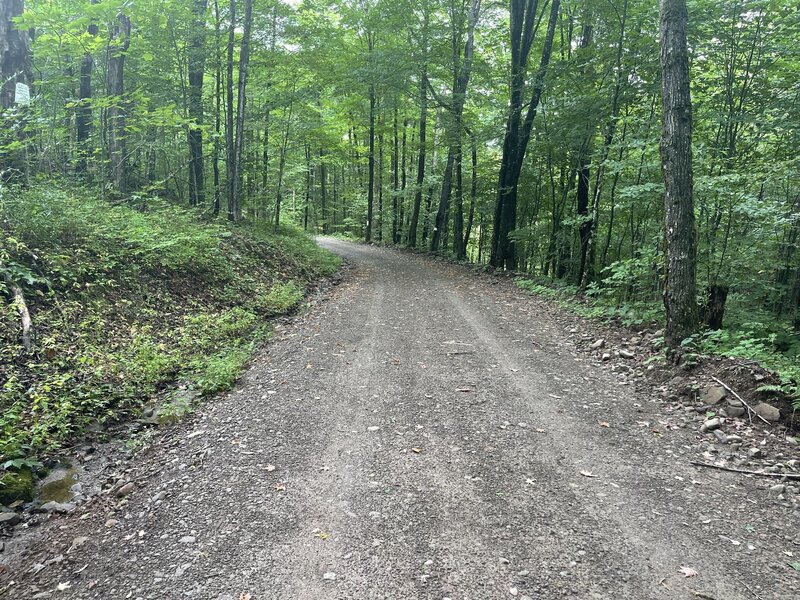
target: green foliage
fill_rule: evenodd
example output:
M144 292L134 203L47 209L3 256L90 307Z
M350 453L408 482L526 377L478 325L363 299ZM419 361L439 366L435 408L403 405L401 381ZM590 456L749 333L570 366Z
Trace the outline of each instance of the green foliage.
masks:
M0 504L7 505L19 500L27 502L33 500L34 490L34 481L32 471L28 468L23 468L19 470L10 470L0 477Z
M23 190L0 187L0 253L2 274L22 287L34 321L37 354L28 357L21 352L17 311L5 301L0 310L0 460L19 460L54 448L92 423L136 414L152 395L179 380L205 395L231 387L256 346L269 335L266 318L291 310L303 299L307 283L338 268L339 261L296 228L284 227L278 236L262 229L230 228L225 222L200 221L197 214L156 199L137 199L138 211L127 205L112 205L73 184L70 188L52 183Z

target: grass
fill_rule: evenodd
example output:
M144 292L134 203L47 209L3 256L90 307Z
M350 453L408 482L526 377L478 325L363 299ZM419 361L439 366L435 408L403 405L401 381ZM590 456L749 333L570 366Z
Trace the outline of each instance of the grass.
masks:
M231 387L256 347L271 335L267 319L299 305L311 281L336 271L340 259L320 248L300 230L285 226L279 234L254 227L231 227L223 221L202 221L199 214L150 198L138 210L126 205L111 206L82 188L50 184L24 190L1 188L0 198L0 296L10 297L4 278L21 285L33 318L35 353L28 355L21 350L19 316L8 300L0 307L0 460L29 460L52 451L93 423L135 417L154 395L178 382L204 396Z

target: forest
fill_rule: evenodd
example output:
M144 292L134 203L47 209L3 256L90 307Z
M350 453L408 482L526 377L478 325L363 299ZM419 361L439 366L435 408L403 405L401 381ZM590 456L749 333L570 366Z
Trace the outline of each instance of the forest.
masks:
M201 286L237 281L249 295L256 289L259 260L280 248L302 248L307 261L288 267L273 300L281 306L317 272L335 269L334 260L307 246L300 231L428 251L514 274L521 288L549 297L582 314L635 325L665 321L664 293L684 295L685 327L666 331L668 345L684 348L684 361L696 354L717 353L757 360L780 375L783 393L800 397L800 163L795 150L800 142L800 16L794 3L783 0L693 0L658 4L639 0L291 0L4 0L0 6L3 126L0 130L0 291L10 300L3 314L5 457L43 443L35 435L9 439L32 409L51 413L42 430L78 428L55 395L73 369L87 369L85 402L97 406L95 379L113 388L109 375L154 389L194 359L181 351L158 363L159 321L168 320L158 302L157 279L169 271ZM689 212L665 216L665 143L667 81L670 12L686 4L685 31L678 26L692 92L675 121L688 158ZM86 308L98 295L130 312L145 288L155 289L148 301L153 321L122 338L140 344L132 350L120 341L113 367L100 361L101 350L75 349L57 332L76 331L99 345L107 318ZM220 292L208 314L240 309L250 318L274 307L237 307L240 299ZM45 313L70 325L39 326L37 358L21 358ZM681 264L669 259L671 233L690 233ZM238 328L239 320L205 317L217 327ZM25 365L40 369L34 395ZM691 267L669 289L667 273L682 273L680 264ZM35 317L17 314L23 296Z

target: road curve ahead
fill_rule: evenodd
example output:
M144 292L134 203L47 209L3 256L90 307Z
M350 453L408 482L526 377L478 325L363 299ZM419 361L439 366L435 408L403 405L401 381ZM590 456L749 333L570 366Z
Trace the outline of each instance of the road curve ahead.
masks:
M799 580L776 565L789 548L763 541L788 539L779 523L792 523L788 508L758 512L765 495L752 481L728 473L701 472L688 464L695 432L681 428L656 437L647 423L658 424L663 406L652 398L636 398L632 387L594 359L573 351L568 330L541 301L521 294L509 282L436 261L390 250L325 239L319 243L344 257L352 266L343 283L308 313L283 327L233 391L206 403L194 417L165 434L137 459L136 489L122 506L107 505L84 518L63 517L51 529L50 554L86 539L35 576L19 574L19 599L50 591L53 598L262 600L395 599L689 599L743 600L791 598Z

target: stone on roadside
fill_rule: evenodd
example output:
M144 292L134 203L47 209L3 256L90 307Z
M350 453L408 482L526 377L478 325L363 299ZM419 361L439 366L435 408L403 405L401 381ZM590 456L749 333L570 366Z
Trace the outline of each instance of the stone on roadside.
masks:
M601 338L597 340L590 345L590 349L593 350L598 350L604 347L605 345L605 340Z
M328 581L335 581L337 577L336 573L331 572L327 572L322 575L323 580Z
M119 488L116 493L116 496L120 498L124 498L133 492L135 488L135 484L132 482L128 482Z
M55 513L66 514L72 512L77 506L73 503L60 503L55 501L51 501L42 505L39 509L40 512L51 513Z
M769 496L778 496L782 494L786 491L786 484L777 484L769 487Z
M623 349L619 351L620 358L621 357L627 359L631 359L635 358L635 354L629 350Z
M754 448L750 448L748 451L748 457L752 459L762 458L763 456L763 452L761 448L755 447Z
M4 526L9 527L13 526L17 524L21 521L21 517L17 513L13 512L4 512L0 514L0 527Z
M712 418L706 420L703 424L700 429L701 433L709 432L713 431L717 429L721 426L721 421L717 418Z
M715 385L713 386L709 386L700 391L699 399L705 406L715 405L719 403L727 397L727 390L721 386Z
M611 354L609 353L604 353L601 358L601 359L603 362L607 361L611 359Z
M753 408L754 412L767 421L772 422L776 422L780 420L780 413L779 409L765 402L761 402Z
M746 410L742 402L737 399L733 398L727 398L726 406L722 409L728 417L735 418L740 417L744 415Z

